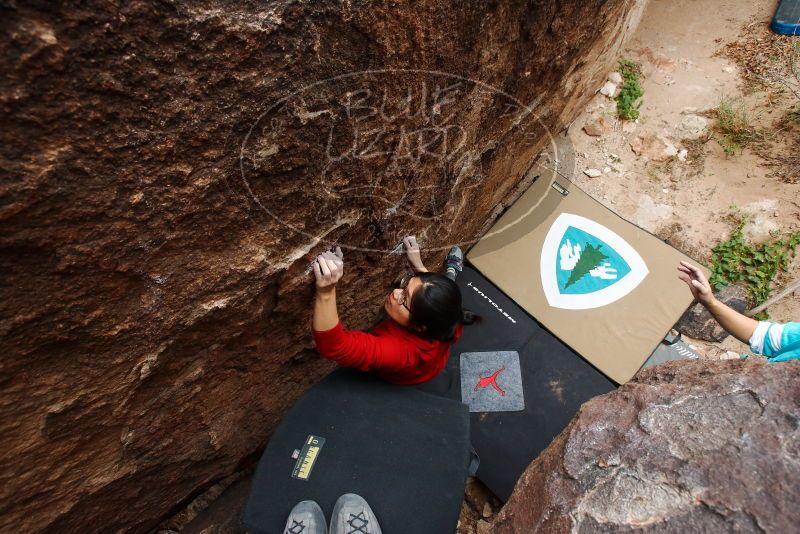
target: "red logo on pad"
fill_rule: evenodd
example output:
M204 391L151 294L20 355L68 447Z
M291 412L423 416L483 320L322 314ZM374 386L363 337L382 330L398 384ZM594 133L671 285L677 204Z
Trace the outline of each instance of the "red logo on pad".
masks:
M503 396L505 395L505 391L503 390L497 385L496 380L498 376L501 372L505 370L505 367L501 367L491 375L487 377L481 377L477 383L473 391L476 391L480 388L485 388L491 385L491 386Z

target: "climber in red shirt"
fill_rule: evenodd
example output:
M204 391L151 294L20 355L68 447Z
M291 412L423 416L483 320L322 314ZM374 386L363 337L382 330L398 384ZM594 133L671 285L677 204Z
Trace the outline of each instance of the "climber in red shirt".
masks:
M338 246L335 252L325 252L316 257L313 267L316 283L316 293L312 323L317 349L322 356L346 367L352 367L375 374L389 382L400 384L416 384L428 381L440 373L447 362L450 346L461 336L462 324L470 324L476 318L471 312L462 309L461 291L453 280L463 267L463 255L458 247L452 248L445 262L447 274L429 272L422 263L416 239L412 235L403 239L408 259L415 271L403 277L398 287L391 291L384 300L384 309L388 317L366 332L346 330L339 319L336 304L335 288L343 273L343 254Z

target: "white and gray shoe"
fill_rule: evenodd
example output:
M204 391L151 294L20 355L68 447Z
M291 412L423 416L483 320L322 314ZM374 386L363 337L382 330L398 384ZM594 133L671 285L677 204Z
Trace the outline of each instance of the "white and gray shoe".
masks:
M328 531L323 511L315 501L307 500L296 504L290 513L284 530L284 534L327 534Z
M449 251L444 261L445 275L455 282L455 280L459 273L463 271L464 256L462 250L457 246L453 246Z
M368 504L363 498L355 494L349 493L341 496L335 504L332 515L329 534L381 534L381 530L376 517Z

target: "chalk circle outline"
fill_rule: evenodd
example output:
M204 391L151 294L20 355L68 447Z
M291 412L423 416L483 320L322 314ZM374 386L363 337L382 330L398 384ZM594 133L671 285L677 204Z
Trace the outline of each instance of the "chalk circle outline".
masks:
M266 116L295 96L323 84L338 80L364 75L389 74L423 74L439 76L474 84L496 94L501 95L517 105L520 109L525 111L525 116L533 116L541 126L548 137L555 157L558 161L559 148L552 133L534 111L535 107L526 105L511 95L484 82L462 76L441 71L421 69L370 69L361 71L355 71L323 79L302 87L288 94L274 103L262 113L258 117L249 129L242 142L239 155L240 172L243 184L249 196L262 211L280 224L296 232L319 242L323 242L330 246L337 245L344 249L366 252L373 252L391 254L392 250L370 248L356 246L330 241L323 236L314 235L281 219L266 206L253 191L247 179L245 169L245 153L248 142L253 132L262 120ZM428 251L439 251L448 250L452 245L464 246L472 244L487 236L481 237L439 247L423 247ZM550 185L555 181L557 172L554 168L549 179ZM512 227L513 223L503 227L503 231ZM496 235L501 231L493 231L489 235ZM538 99L534 104L538 104Z
M621 299L635 289L646 277L649 273L648 267L637 251L620 236L608 228L592 220L579 215L565 212L560 214L549 229L542 246L540 258L540 274L544 293L549 305L556 308L572 310L592 309L602 307ZM556 273L556 263L559 246L566 230L570 225L596 237L610 246L628 263L631 271L617 282L609 286L587 294L563 294L559 291Z

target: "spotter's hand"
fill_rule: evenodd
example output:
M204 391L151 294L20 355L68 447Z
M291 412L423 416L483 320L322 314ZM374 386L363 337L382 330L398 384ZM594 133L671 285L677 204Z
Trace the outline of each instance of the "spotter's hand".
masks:
M415 270L423 270L424 266L421 259L420 249L415 236L407 236L403 238L403 243L405 248L408 261Z
M313 264L313 269L317 290L323 292L332 290L343 275L344 270L343 253L338 245L334 251L327 251L317 256Z
M695 299L706 306L713 302L715 299L711 286L704 273L697 267L686 261L681 261L677 268L679 272L679 278L685 282L689 287Z

